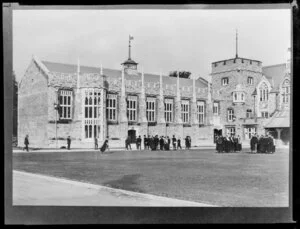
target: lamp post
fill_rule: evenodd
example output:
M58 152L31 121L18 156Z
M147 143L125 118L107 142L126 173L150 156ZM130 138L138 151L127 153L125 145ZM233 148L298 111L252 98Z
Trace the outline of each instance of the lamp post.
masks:
M60 111L60 105L57 101L55 104L54 102L54 108L56 111L55 126L55 130L56 138L55 136L56 142L56 150L58 146L57 133L57 113L61 112Z

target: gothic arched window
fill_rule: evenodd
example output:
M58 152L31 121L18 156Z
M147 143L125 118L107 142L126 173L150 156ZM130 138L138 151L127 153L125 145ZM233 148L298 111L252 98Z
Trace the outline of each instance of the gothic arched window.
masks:
M282 87L282 93L283 103L289 103L290 93L290 83L288 79L286 79L283 84Z
M260 101L267 101L268 99L268 93L269 93L267 84L265 83L261 83L263 84L259 87L260 97Z

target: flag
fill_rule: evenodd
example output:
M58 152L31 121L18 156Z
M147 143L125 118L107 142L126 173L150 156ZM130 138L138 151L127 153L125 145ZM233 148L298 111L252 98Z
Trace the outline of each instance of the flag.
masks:
M133 40L135 38L133 36L129 35L129 40Z

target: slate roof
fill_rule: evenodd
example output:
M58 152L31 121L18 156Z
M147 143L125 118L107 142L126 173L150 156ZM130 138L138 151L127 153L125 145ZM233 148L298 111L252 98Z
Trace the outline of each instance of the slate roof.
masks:
M279 86L283 80L285 76L286 72L286 65L284 64L276 64L278 65L274 65L262 67L262 71L263 73L269 81L274 89L273 91L277 91L279 87Z
M290 112L288 108L284 108L283 110L275 112L275 113L272 117L270 121L263 127L267 128L283 128L290 127Z
M46 61L41 61L50 72L66 73L71 74L77 73L77 65L72 64L68 64L58 63ZM121 70L111 69L107 68L103 68L102 70L104 75L109 78L121 78ZM100 73L100 69L99 67L95 67L85 66L80 65L80 72L83 73L89 73L87 74L96 73ZM145 83L150 82L159 82L161 76L157 74L145 73L144 74ZM175 77L171 77L164 75L163 76L163 84L176 84L177 82L177 78ZM193 84L192 79L179 78L180 86L185 86L192 86ZM128 80L140 80L141 78L141 74L139 71L138 75L131 75L125 74L125 79ZM195 85L196 83L196 87L201 88L205 88L207 87L207 83L202 79L197 79Z

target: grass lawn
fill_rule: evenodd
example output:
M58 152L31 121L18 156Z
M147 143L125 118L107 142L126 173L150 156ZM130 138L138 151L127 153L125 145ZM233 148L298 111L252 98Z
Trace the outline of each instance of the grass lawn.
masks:
M92 152L17 153L13 154L13 169L23 171L60 177L118 188L133 191L217 205L222 206L269 207L273 206L280 207L288 206L289 160L289 153L287 149L280 149L274 154L251 154L246 152L223 154L215 153L215 150L204 150L174 151L111 151L103 154Z

